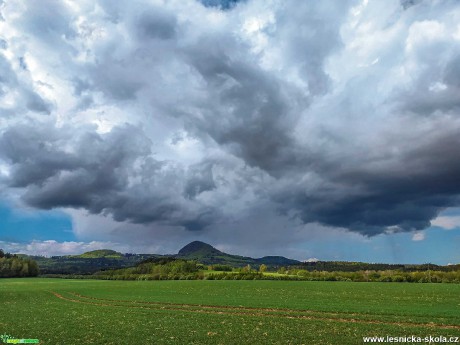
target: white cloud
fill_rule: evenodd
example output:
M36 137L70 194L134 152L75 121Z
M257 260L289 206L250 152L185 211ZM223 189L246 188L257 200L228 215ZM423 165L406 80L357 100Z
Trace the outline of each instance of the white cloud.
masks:
M425 233L420 231L416 231L418 232L414 232L412 237L412 241L421 241L425 240Z
M58 255L72 255L81 254L88 251L103 249L111 249L119 251L123 253L130 252L130 246L118 243L94 241L88 242L76 242L72 241L62 242L58 242L54 240L49 240L41 241L35 240L28 243L13 243L0 241L0 245L4 250L9 252L33 255L51 256Z
M433 226L437 226L443 228L447 230L451 230L460 227L460 216L440 216L431 221L431 225Z
M320 261L319 259L314 257L315 258L310 258L303 261L308 263L311 262L316 262Z
M66 241L60 242L53 240L35 240L25 243L12 242L4 241L0 241L0 247L6 252L34 255L39 255L48 257L58 255L77 255L89 251L104 249L109 249L124 253L139 253L148 254L152 253L161 254L167 254L176 253L185 243L176 244L171 247L164 246L162 242L158 242L154 243L151 239L140 241L132 243L108 241Z

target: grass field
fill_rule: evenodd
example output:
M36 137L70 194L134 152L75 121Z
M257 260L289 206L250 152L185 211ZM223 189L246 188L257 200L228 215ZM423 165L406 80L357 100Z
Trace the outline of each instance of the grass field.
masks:
M37 338L44 344L227 344L363 344L362 336L400 336L415 335L424 337L429 335L460 336L460 284L357 283L335 282L256 281L111 281L45 279L31 278L27 279L0 279L0 334L8 334L18 338Z

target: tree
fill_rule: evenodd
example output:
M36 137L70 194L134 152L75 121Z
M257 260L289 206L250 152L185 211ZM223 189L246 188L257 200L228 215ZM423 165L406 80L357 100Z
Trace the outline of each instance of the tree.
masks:
M39 270L37 263L33 260L29 259L25 259L13 254L7 253L0 249L0 277L17 277L38 276Z
M251 267L249 263L248 265L242 268L241 271L242 272L247 273L245 272L249 272L251 271Z
M11 264L11 271L14 276L19 276L19 274L22 268L22 262L19 260L13 258Z
M29 275L29 267L28 262L22 262L22 266L20 271L19 274L21 277L25 277Z
M28 261L29 267L29 273L28 271L29 276L37 276L39 274L39 270L38 265L35 261L31 260Z
M267 270L267 266L265 264L261 264L259 268L259 272L263 273L264 272Z

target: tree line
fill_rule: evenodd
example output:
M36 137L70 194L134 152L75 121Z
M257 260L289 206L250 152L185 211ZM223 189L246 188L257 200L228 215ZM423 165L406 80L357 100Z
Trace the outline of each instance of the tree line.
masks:
M332 261L317 261L313 262L304 262L298 265L292 265L288 268L300 269L308 271L318 271L341 272L373 271L402 271L406 272L427 271L431 270L436 271L442 271L446 272L451 271L456 271L460 270L460 264L443 266L430 263L420 264L394 264L374 263L354 262Z
M312 271L291 267L282 267L277 270L270 269L265 265L255 266L247 265L243 267L235 267L220 264L206 265L191 261L167 257L165 258L153 258L146 260L134 267L119 269L108 269L89 275L51 275L54 277L96 279L119 280L283 280L306 281L338 281L361 282L396 282L419 283L460 283L460 270L452 271L431 270L421 271L405 271L401 269L389 270L332 271Z
M34 260L21 258L14 254L6 253L0 248L0 278L21 277L31 277L39 275L39 269L37 264Z
M287 269L283 268L277 271L279 274L301 280L322 281L342 281L365 282L397 282L420 283L460 283L460 270L452 271L433 270L407 271L401 269L393 270L364 270L352 272L334 271L311 271L299 269Z

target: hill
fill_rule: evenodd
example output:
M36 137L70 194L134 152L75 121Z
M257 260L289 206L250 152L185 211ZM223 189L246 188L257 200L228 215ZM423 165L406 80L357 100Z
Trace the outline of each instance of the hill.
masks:
M287 266L296 265L300 264L300 262L296 260L287 258L282 256L266 256L255 260L256 260L257 264L264 264L268 266Z
M194 241L183 247L174 257L187 260L193 260L207 265L220 264L234 266L259 265L264 264L268 266L293 265L300 264L299 261L290 259L280 256L268 256L258 259L236 255L228 254L221 251L206 243L199 241Z
M96 250L77 255L57 256L47 257L22 255L26 258L35 260L38 264L40 268L41 274L91 274L101 270L118 269L132 267L145 260L157 258L173 258L185 260L192 260L207 265L216 265L214 264L229 265L235 267L242 267L248 265L258 266L262 264L269 266L287 266L300 264L299 261L289 259L279 256L269 256L257 259L225 253L204 242L194 241L183 247L177 254L173 255L143 254L123 254L114 250L106 249Z
M177 255L175 256L199 256L197 257L205 256L220 255L225 254L212 246L203 242L199 241L193 241L185 246L181 249L179 251Z
M70 256L70 257L77 258L122 258L125 256L121 253L113 250L103 249L101 250L96 250L83 253L84 254Z
M187 260L193 260L205 264L209 265L216 264L222 264L234 266L244 266L248 264L255 264L255 260L251 258L228 254L220 251L212 246L203 242L198 241L194 241L183 247L174 257L177 258Z
M78 255L58 256L47 257L39 256L23 256L35 260L39 265L41 274L90 274L102 270L131 267L146 259L153 257L161 257L161 255L149 254L122 254L112 250L96 250Z
M249 265L256 268L263 264L273 269L277 269L282 267L310 271L327 271L332 272L336 271L349 272L380 270L397 270L405 272L428 271L432 270L448 272L458 270L460 265L441 266L430 264L416 265L351 262L330 261L302 262L280 256L267 256L260 258L254 258L230 254L221 251L206 243L199 241L194 241L185 246L175 255L141 254L124 254L108 249L92 251L77 255L45 257L41 256L16 255L21 258L35 260L39 266L41 274L92 274L101 270L118 269L132 267L146 260L155 258L162 259L179 259L196 262L206 265L226 265L234 267L243 267Z

